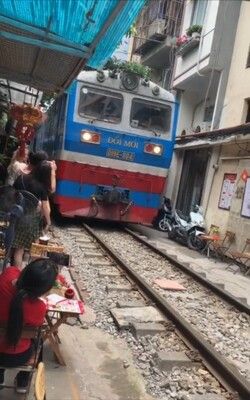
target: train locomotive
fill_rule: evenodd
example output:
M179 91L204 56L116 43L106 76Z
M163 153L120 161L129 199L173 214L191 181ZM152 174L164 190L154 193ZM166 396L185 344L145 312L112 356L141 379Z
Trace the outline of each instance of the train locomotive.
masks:
M61 215L69 217L79 216L104 220L130 222L151 225L161 202L161 197L167 182L167 173L170 166L174 144L178 107L172 94L153 83L128 72L116 73L108 71L82 71L71 88L70 92L59 97L49 110L47 123L40 129L36 139L35 148L43 147L57 162L57 189L53 200Z

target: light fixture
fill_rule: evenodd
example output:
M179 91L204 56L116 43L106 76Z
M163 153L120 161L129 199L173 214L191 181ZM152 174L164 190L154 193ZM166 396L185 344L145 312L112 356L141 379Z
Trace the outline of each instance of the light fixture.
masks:
M81 142L83 142L93 144L100 144L100 134L95 132L83 130L80 135Z
M160 146L156 145L155 147L154 145L153 152L158 155L159 154L161 154L162 150L162 148Z
M154 155L160 156L161 154L162 156L163 150L163 146L158 144L150 143L146 143L148 144L145 144L144 148L144 152L147 153Z
M159 96L160 92L160 88L158 86L154 86L152 90L153 95L158 96Z

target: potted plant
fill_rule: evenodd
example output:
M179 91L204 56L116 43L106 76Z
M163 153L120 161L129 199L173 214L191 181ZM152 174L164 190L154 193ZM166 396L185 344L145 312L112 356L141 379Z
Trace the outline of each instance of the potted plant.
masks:
M189 41L189 39L187 35L183 35L179 37L176 40L176 46L179 47L180 47L185 44Z
M190 26L187 30L187 34L189 37L196 38L200 38L200 35L202 30L202 26L200 25L194 25Z
M115 71L116 73L119 72L125 72L133 74L145 79L149 79L150 77L151 69L148 67L141 64L139 64L135 62L120 61L113 57L112 59L108 60L108 61L104 67L104 69L108 69L110 72Z

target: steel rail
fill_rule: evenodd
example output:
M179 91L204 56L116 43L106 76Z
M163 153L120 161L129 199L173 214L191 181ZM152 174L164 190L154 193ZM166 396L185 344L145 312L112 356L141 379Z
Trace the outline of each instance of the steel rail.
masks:
M235 368L208 343L196 329L181 316L177 310L160 295L135 271L108 245L103 241L97 233L86 224L84 222L83 226L85 229L111 257L126 273L165 316L173 321L176 327L187 340L196 348L212 370L216 371L216 376L224 387L223 381L224 383L225 381L230 388L238 393L242 400L250 400L250 382L245 379Z
M144 239L138 234L128 228L124 228L125 231L135 238L135 239L149 248L159 255L166 259L175 266L193 278L207 288L211 290L229 303L234 306L240 311L250 315L250 307L239 300L228 292L218 286L205 278L201 275L195 271L186 264L179 261L175 258L165 253L151 243Z

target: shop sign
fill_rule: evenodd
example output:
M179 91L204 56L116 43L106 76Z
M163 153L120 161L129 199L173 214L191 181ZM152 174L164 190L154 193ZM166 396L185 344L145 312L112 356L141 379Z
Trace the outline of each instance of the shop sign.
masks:
M236 180L237 174L226 173L224 175L222 187L220 195L219 203L218 207L222 209L229 210L231 205L232 200L234 193Z
M243 199L241 214L244 217L250 218L250 178L249 176L246 180L245 189Z

